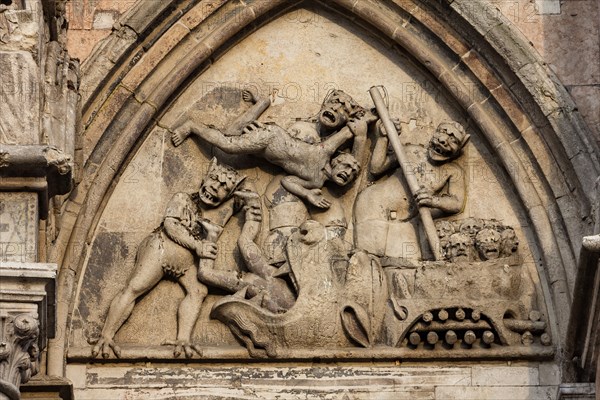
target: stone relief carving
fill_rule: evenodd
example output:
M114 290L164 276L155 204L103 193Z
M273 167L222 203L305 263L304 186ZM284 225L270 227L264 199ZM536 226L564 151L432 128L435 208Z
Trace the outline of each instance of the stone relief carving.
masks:
M136 258L135 268L126 286L115 298L111 304L101 338L93 350L94 357L98 354L108 357L111 349L119 357L120 350L113 340L115 334L131 313L136 299L150 290L161 280L167 278L176 280L186 293L178 308L178 331L176 341L169 343L175 346L174 355L178 357L183 351L188 358L196 351L202 351L191 342L191 334L207 292L206 286L197 279L204 268L210 269L212 261L216 258L216 241L231 217L240 208L239 199L234 194L245 178L229 167L219 165L214 158L209 169L196 194L176 193L168 204L162 224L140 244Z
M439 123L425 146L403 143L397 138L402 124L393 121L375 93L373 110L361 106L345 92L337 90L327 95L316 117L287 127L256 121L270 104L247 90L240 93L249 106L227 129L219 129L186 112L168 128L176 148L191 136L232 156L255 155L258 165L274 165L284 172L271 172L271 181L259 191L233 168L213 161L196 194L176 193L168 203L161 226L139 244L133 271L124 289L112 300L100 338L92 350L92 356L121 356L121 349L114 341L115 334L131 314L136 300L165 278L176 280L186 293L177 311L177 339L162 344L174 346L174 356L203 357L203 343L193 341L192 333L208 291L217 290L220 296L211 308L210 318L221 321L246 348L251 357L288 358L305 357L316 349L328 350L331 357L346 357L350 350L363 357L394 357L400 350L426 357L430 353L443 358L451 351L465 353L460 357L514 357L536 354L552 344L542 303L538 304L536 287L519 254L519 239L515 228L495 219L474 218L462 215L467 190L459 158L471 135L455 120ZM237 237L238 269L228 270L215 265L220 237L233 215L239 213L241 229ZM350 214L340 204L345 195L355 200ZM348 215L353 223L353 239L348 238ZM356 184L360 175L368 182ZM374 147L369 158L368 142Z

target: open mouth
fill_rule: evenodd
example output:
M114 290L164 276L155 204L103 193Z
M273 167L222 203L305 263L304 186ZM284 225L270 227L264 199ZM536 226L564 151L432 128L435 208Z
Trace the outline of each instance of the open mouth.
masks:
M343 171L337 174L338 180L342 182L343 183L347 183L350 177L350 175L346 172Z
M455 258L467 257L468 259L469 253L468 255L468 250L467 246L458 244L460 245L455 245L454 250Z
M432 143L432 147L434 151L440 155L445 156L449 156L450 154L450 149L448 149L437 141L435 141Z
M321 113L321 118L327 123L331 124L335 124L337 121L336 115L332 112L328 110L326 110Z
M215 203L217 202L217 198L216 195L212 194L213 193L208 192L206 188L203 188L200 194L200 196L205 203Z
M498 250L496 249L486 249L484 252L487 257L490 258L494 258L498 256Z

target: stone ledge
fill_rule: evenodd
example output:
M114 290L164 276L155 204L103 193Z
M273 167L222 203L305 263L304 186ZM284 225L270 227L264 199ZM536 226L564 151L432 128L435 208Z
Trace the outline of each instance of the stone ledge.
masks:
M62 377L49 376L45 375L33 377L27 384L21 385L21 400L33 399L62 400L72 400L75 398L73 392L73 387L70 381Z
M277 360L272 360L268 358L250 358L246 349L241 347L204 347L202 356L196 356L189 359L179 358L188 362L195 362L204 363L219 360L225 361L240 360L247 362L281 362L287 360L303 360L307 361L322 360L335 360L339 361L350 360L399 360L403 361L416 360L495 360L499 359L508 360L548 360L553 358L555 351L554 347L521 347L517 348L496 346L492 349L479 348L467 349L439 349L435 350L402 348L349 348L327 349L290 349L286 352L282 351ZM105 360L91 357L92 346L87 347L70 347L67 357L70 361L81 362L93 361L97 362L126 363L133 361L150 361L179 360L173 357L173 348L169 346L121 346L121 359L113 357Z

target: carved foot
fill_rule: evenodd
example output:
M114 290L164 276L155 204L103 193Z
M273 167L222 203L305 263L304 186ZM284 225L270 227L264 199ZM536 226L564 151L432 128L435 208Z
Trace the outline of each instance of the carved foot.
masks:
M256 96L249 90L243 90L242 93L242 97L245 102L256 103Z
M100 338L96 345L92 348L92 357L95 358L100 354L106 359L110 357L111 349L117 358L121 358L121 352L119 347L115 343L112 339L104 338Z
M187 130L176 129L176 130L171 133L171 138L173 143L176 147L182 144L187 138L190 134L191 133Z
M202 357L202 349L200 346L190 343L192 342L181 340L176 340L174 341L166 341L162 343L162 345L175 346L173 353L176 358L180 356L183 352L186 358L192 358L195 352Z

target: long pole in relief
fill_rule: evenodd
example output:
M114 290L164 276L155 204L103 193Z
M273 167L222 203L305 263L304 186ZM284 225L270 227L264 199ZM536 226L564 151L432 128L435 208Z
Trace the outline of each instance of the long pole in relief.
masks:
M407 158L395 127L392 121L382 96L378 88L374 86L370 88L369 92L372 98L380 118L384 126L390 143L397 157L401 169L405 177L412 196L421 188L415 176L413 171L409 170L410 163ZM428 207L418 207L420 216L428 242L436 261L441 259L439 238L432 218L431 211Z

